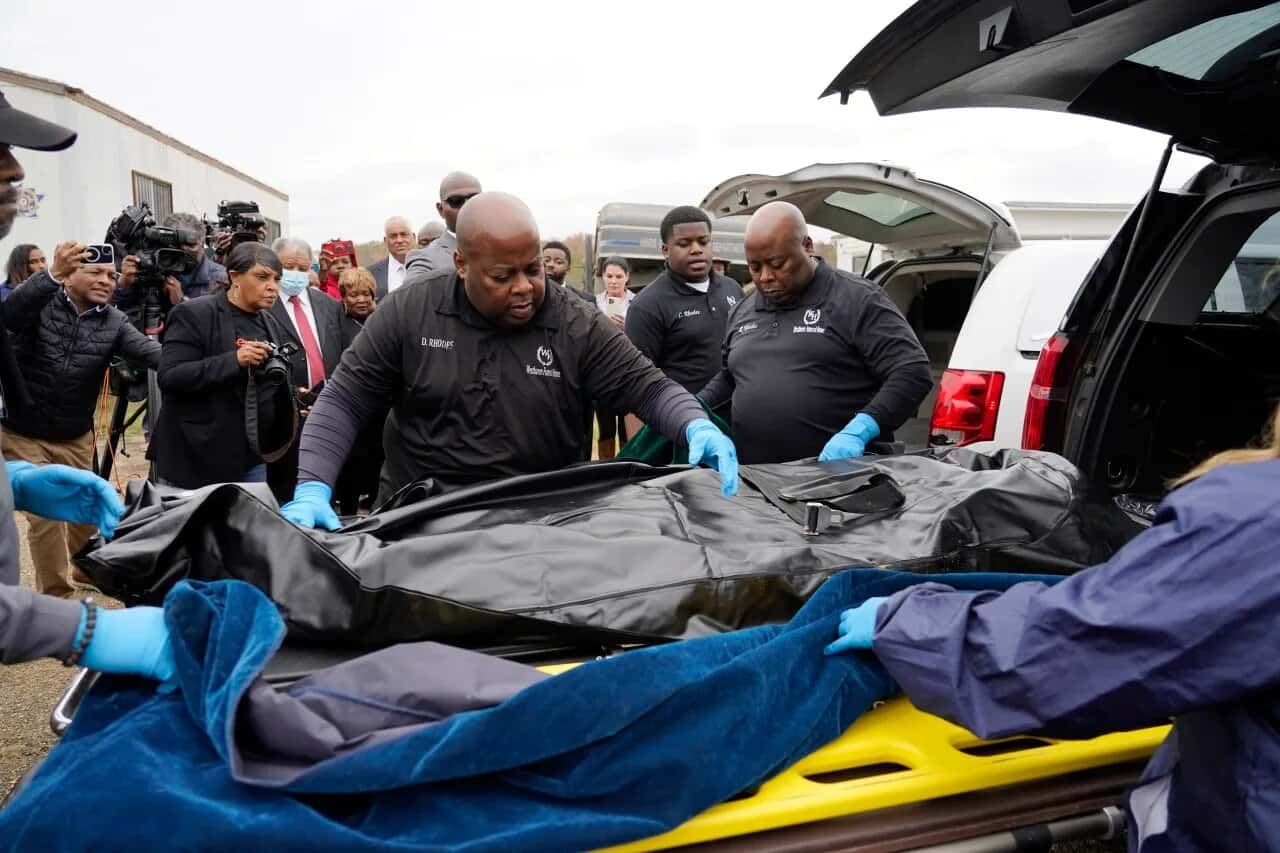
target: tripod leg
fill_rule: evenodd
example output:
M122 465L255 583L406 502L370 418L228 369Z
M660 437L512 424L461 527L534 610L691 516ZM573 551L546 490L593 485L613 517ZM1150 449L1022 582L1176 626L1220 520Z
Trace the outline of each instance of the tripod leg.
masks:
M106 452L102 453L98 461L98 476L104 479L109 479L111 474L116 452L120 442L128 425L125 420L128 404L128 395L126 393L117 397L113 410L110 426L108 432Z

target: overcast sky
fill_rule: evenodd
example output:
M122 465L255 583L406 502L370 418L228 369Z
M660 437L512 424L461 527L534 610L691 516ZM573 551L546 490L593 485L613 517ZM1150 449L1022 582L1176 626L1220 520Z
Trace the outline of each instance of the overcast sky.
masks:
M196 3L3 0L0 65L77 86L149 124L290 194L292 231L314 241L339 235L358 240L378 238L387 215L404 214L417 226L432 217L440 177L451 168L471 171L490 189L513 191L531 205L546 237L593 229L597 209L610 201L697 203L712 185L744 172L781 173L816 162L888 160L991 200L1135 201L1150 180L1163 140L1152 134L1088 118L1013 110L957 110L880 119L864 94L844 105L816 96L866 41L910 4L902 0L783 3L620 3L404 2L383 5L331 2Z

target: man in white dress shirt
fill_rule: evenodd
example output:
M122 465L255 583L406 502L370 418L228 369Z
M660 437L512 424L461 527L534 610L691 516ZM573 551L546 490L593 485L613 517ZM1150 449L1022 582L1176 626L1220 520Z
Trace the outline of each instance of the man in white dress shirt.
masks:
M384 244L388 251L388 257L370 265L369 270L374 276L376 284L375 299L380 302L388 293L393 292L404 284L406 273L406 258L410 250L414 248L416 241L416 234L407 219L397 216L387 220L384 226Z
M277 344L291 343L298 349L292 357L292 381L304 418L313 400L318 387L337 368L347 341L343 325L344 309L341 303L306 283L313 259L311 247L302 239L283 237L271 244L284 269L279 297L269 310L288 337ZM291 496L297 477L297 442L278 462L268 464L268 482L275 494L286 500Z

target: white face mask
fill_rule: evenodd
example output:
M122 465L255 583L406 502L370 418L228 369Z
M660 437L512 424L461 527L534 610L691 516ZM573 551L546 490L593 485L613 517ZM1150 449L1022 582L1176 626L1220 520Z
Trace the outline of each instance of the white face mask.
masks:
M282 271L281 278L280 289L286 296L295 296L305 291L309 284L309 276L307 272L295 270L286 269Z

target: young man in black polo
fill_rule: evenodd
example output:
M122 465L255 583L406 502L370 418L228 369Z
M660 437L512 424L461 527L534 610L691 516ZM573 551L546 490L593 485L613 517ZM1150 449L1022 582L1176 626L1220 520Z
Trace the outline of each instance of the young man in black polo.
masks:
M731 311L743 299L743 290L735 280L712 272L712 226L708 214L697 207L681 206L669 211L660 224L660 238L667 269L634 298L626 315L626 333L639 350L670 378L695 394L715 376L721 365L721 347Z

